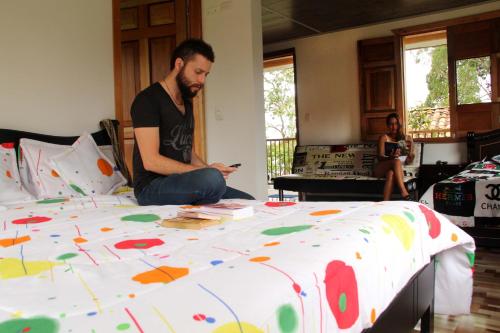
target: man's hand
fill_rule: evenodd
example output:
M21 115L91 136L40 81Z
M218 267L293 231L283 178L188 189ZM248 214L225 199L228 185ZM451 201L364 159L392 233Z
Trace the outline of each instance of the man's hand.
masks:
M227 179L231 173L237 170L237 168L227 166L221 163L213 163L208 166L210 167L218 169L223 175L225 179Z

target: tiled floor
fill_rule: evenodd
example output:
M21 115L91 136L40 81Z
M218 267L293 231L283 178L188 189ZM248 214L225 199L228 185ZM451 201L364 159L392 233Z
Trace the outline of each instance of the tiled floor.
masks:
M268 199L271 201L278 201L278 190L275 190L272 185L269 185L268 190ZM298 201L298 194L297 192L285 191L284 190L285 201Z

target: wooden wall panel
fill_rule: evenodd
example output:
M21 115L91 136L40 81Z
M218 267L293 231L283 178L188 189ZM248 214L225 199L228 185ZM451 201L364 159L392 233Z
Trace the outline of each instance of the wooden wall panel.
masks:
M140 90L139 56L139 45L137 41L128 42L122 43L121 50L122 84L122 101L123 109L122 118L123 126L129 126L131 122L130 111L131 105L136 95Z
M459 105L457 108L457 132L459 137L466 136L468 131L485 131L493 129L493 121L492 112L494 108L494 104L490 103L479 103L477 104L469 104Z
M492 119L490 111L486 112L479 112L477 111L467 112L461 111L457 121L458 125L457 132L459 132L459 136L463 136L469 131L486 131L492 129Z
M396 112L400 115L400 117L404 122L402 89L396 88L402 86L401 59L398 40L395 36L365 40L358 41L359 80L360 84L360 121L362 140L377 140L378 136L386 131L385 118L389 113Z
M374 141L377 140L380 134L385 132L387 127L385 121L386 115L384 114L380 116L375 115L366 117L366 125L365 123L367 135L366 140Z
M483 21L460 25L452 26L448 28L448 52L452 55L455 60L478 57L489 56L495 49L495 20L489 20L487 21Z
M124 145L123 143L124 151L124 156L125 162L131 174L133 174L133 159L134 139L133 128L131 127L125 127L123 137L124 135Z
M149 53L150 59L149 63L150 69L150 81L155 82L163 80L167 74L170 70L170 62L171 54L175 47L175 38L171 37L162 37L160 38L153 38L149 40Z
M173 2L168 2L166 3L155 4L149 6L149 26L153 26L169 24L175 23L175 7Z
M394 67L387 67L383 68L375 68L366 70L366 111L368 112L372 111L387 110L395 111L395 88L394 83L395 79L394 72L395 74Z
M393 61L394 57L394 43L392 40L388 40L384 38L384 39L367 40L362 43L359 50L362 63L370 62L389 61Z
M138 21L138 8L136 7L134 8L125 8L120 10L120 29L123 30L137 29L139 24Z

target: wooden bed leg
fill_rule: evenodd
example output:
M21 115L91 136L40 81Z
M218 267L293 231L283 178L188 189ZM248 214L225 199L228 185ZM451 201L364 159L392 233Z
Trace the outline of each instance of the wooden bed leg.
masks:
M421 333L433 333L434 331L434 308L433 310L434 304L434 298L431 304L427 310L423 315L421 319Z

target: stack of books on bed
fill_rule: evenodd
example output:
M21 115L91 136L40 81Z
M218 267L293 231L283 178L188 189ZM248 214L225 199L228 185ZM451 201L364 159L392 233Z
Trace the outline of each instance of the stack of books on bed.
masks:
M221 223L226 219L237 220L253 216L254 212L253 207L237 203L215 203L217 204L212 204L197 206L183 206L177 214L177 218L167 219L163 220L162 226L185 229L197 229Z

